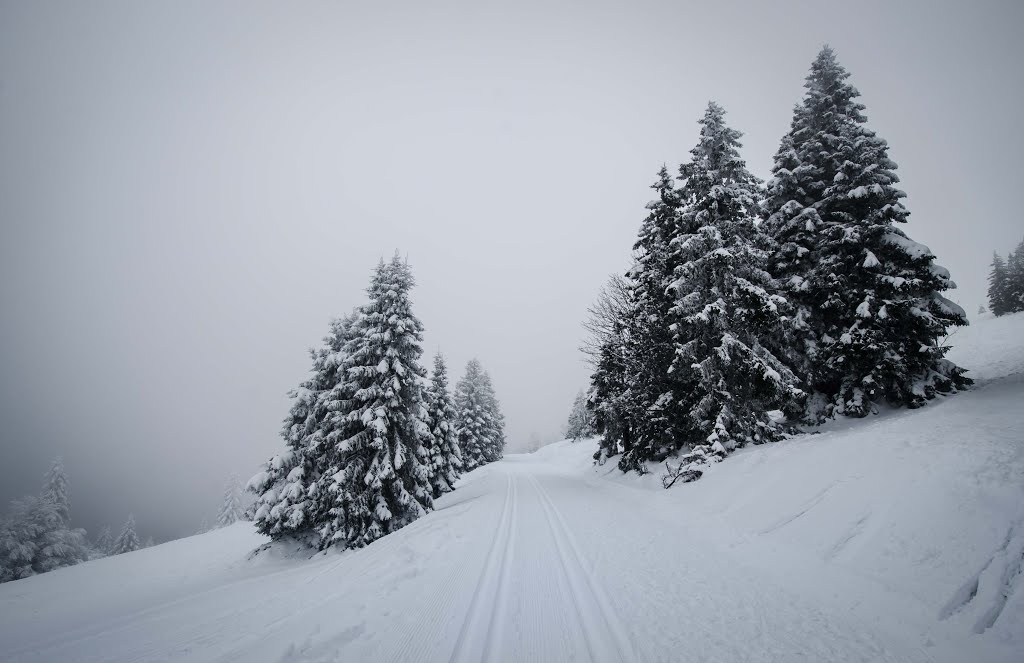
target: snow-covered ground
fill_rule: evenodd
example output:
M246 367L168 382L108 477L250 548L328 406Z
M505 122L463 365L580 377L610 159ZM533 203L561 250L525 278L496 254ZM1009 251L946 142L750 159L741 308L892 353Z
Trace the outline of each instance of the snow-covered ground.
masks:
M956 334L953 360L971 369L977 388L916 411L888 411L866 420L835 422L821 433L739 452L694 483L662 490L656 473L640 479L590 464L591 442L557 443L530 455L514 455L465 476L456 492L439 500L436 512L362 550L322 554L308 561L280 549L249 557L263 541L248 523L0 586L0 660L5 661L690 661L1023 661L1024 646L1024 314L980 321Z

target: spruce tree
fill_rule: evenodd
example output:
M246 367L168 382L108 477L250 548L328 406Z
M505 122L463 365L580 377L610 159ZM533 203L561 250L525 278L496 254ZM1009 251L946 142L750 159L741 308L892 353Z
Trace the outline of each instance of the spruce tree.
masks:
M583 348L594 370L591 376L591 408L594 414L595 430L600 434L598 448L593 457L598 464L603 464L609 458L622 454L619 465L623 470L627 469L621 461L632 453L637 423L630 400L631 385L635 371L631 370L634 363L629 350L631 321L637 317L637 310L628 279L619 275L613 275L601 290L596 301L588 310L588 318L583 325L589 334ZM642 470L642 465L635 469Z
M429 433L429 465L431 473L431 482L434 498L452 490L462 467L461 453L456 435L455 418L455 406L448 388L447 368L442 354L436 353L434 360L434 366L430 384L426 392L427 412L426 422Z
M486 370L482 372L482 386L486 415L486 423L488 430L488 437L489 444L485 447L485 462L494 462L502 458L506 442L504 429L505 420L495 393L490 375Z
M340 407L340 403L330 403L330 396L342 381L344 348L351 338L351 328L356 316L352 315L330 321L329 333L323 340L322 346L308 351L312 360L311 376L289 395L294 401L281 433L286 445L286 450L270 459L261 472L248 481L247 489L258 496L254 504L253 521L258 531L274 538L289 536L311 538L307 543L318 548L322 543L316 530L330 520L333 498L327 491L327 481L319 481L325 467L326 439L336 428L331 408Z
M774 282L765 269L768 257L765 241L756 223L761 197L760 183L748 170L738 151L741 133L725 125L723 108L712 102L701 120L700 140L691 153L691 161L680 167L681 233L673 242L676 262L675 280L670 287L676 301L670 321L675 345L675 358L671 370L687 388L675 392L682 401L687 445L698 453L724 455L736 447L778 439L782 433L768 412L777 409L798 414L803 396L794 373L767 348L786 323L787 301L774 291Z
M461 453L464 471L470 471L489 462L490 450L495 444L491 438L494 430L491 420L490 404L484 386L484 371L478 359L471 359L467 364L464 376L457 382L455 393L456 415L456 434Z
M583 403L583 393L581 389L575 397L565 429L566 438L574 441L582 437L583 421L581 410Z
M632 302L631 315L622 319L624 344L619 349L626 364L628 389L625 394L625 402L632 413L632 441L619 463L620 469L643 471L645 461L662 459L686 443L686 429L680 425L687 415L682 409L683 401L679 376L670 370L675 358L675 349L670 324L671 312L676 300L669 289L674 280L679 256L673 245L682 231L680 215L681 198L667 169L663 164L652 187L658 196L646 205L649 213L642 223L634 247L634 264L627 275L628 295Z
M111 552L112 556L133 551L140 549L140 544L135 529L135 520L133 514L129 514L128 518L121 532L115 541Z
M0 582L6 582L32 576L40 571L35 563L38 556L40 538L60 518L51 502L38 497L30 496L12 501L4 519L0 524Z
M70 502L67 476L64 470L62 458L58 456L54 461L46 476L43 491L43 497L52 503L65 526L70 526Z
M224 527L232 524L239 520L242 514L242 510L240 502L238 480L233 473L229 478L225 486L223 501L217 516L217 527Z
M767 197L767 226L777 245L770 266L796 308L793 315L799 346L790 356L807 358L797 369L830 405L821 415L840 413L864 417L877 399L916 408L940 392L951 392L970 383L962 369L943 358L949 348L941 343L950 326L967 324L965 312L940 294L955 286L946 270L935 264L930 249L909 239L897 225L906 221L909 213L900 201L906 195L897 188L896 164L888 157L888 145L865 126L864 106L856 100L860 93L846 81L849 76L828 46L819 53L806 80L806 95L795 111L791 127L777 154Z
M113 546L114 539L110 525L104 525L101 529L94 543L94 549L103 556L109 555Z
M580 390L575 397L570 415L567 423L566 432L567 438L574 441L583 438L595 435L593 416L587 405L587 399L582 390Z
M1007 256L1004 300L1007 313L1024 311L1024 240Z
M10 580L79 563L88 559L90 552L85 530L71 527L70 511L69 482L59 456L45 476L42 491L38 497L26 497L13 503L10 515L0 527L0 569L0 577Z
M1010 312L1008 293L1008 282L1007 265L997 253L993 253L993 259L989 279L988 296L990 309L995 316L1000 316Z
M320 532L325 545L337 541L351 547L361 547L411 522L433 508L424 440L428 435L420 380L427 374L420 364L422 325L413 314L409 294L415 282L407 264L396 255L388 264L381 260L368 290L369 299L350 328L351 337L344 347L344 381L333 390L330 401L332 431L325 436L326 446L324 478L331 478L327 489L333 497L331 517Z

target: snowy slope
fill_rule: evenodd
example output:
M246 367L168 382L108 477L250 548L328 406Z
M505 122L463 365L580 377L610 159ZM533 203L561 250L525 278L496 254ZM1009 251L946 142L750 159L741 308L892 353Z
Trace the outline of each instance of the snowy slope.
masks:
M281 549L248 556L264 540L244 524L0 586L0 660L5 661L620 661L1024 661L1024 400L1024 315L982 321L957 333L954 360L972 369L978 388L915 411L889 411L866 420L836 422L819 434L741 451L694 483L662 491L655 474L640 479L590 464L591 442L558 443L531 455L515 455L466 475L456 492L441 499L436 512L362 550L322 554L309 561Z

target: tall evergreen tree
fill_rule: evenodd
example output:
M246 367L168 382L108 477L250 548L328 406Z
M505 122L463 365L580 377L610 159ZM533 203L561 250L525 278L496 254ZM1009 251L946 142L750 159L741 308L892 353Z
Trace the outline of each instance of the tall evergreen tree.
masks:
M58 456L54 461L46 475L42 496L53 504L63 523L66 527L70 525L70 500L67 475L64 470L62 458Z
M645 461L662 459L685 443L687 430L681 425L687 413L682 410L684 399L679 391L686 388L671 370L675 355L673 337L669 325L675 299L669 288L675 280L678 256L673 244L682 231L680 215L681 198L667 169L663 164L653 188L658 196L647 205L649 213L642 224L634 248L634 264L627 275L628 297L631 301L630 315L621 319L624 344L618 349L626 365L628 390L623 394L623 402L631 413L632 438L619 463L621 469L643 471Z
M485 372L478 359L471 359L467 364L465 373L456 386L455 395L456 417L456 435L460 448L464 471L470 471L489 462L493 454L492 450L498 442L493 439L495 428L492 418L491 404L485 386Z
M635 317L636 309L629 282L624 276L612 275L601 290L595 303L588 308L588 317L583 326L589 334L582 348L592 366L590 407L593 412L595 429L601 435L593 460L602 465L608 458L629 453L632 448L634 422L629 404L629 383L633 374L630 370L628 321Z
M463 377L457 382L455 392L456 420L456 434L460 449L464 471L470 471L485 464L485 449L488 444L487 436L488 432L485 423L485 405L480 386L483 370L479 361L473 358L467 364Z
M12 501L4 519L0 524L0 582L6 582L31 576L41 571L36 561L39 555L41 537L60 521L60 517L52 503L39 497L31 496Z
M287 450L269 459L262 472L251 478L246 488L257 495L253 520L259 532L277 538L286 536L313 537L308 543L319 548L322 542L315 531L331 518L333 499L320 479L325 468L324 456L327 452L326 438L336 430L336 421L331 415L332 407L340 407L340 402L330 402L331 395L342 381L344 349L350 338L355 314L331 321L329 331L321 347L309 350L312 361L311 376L288 395L294 400L281 432Z
M767 227L778 245L770 266L785 287L785 294L796 306L794 317L802 346L794 355L807 357L798 370L831 405L830 412L863 417L879 399L916 408L940 392L951 392L970 383L960 368L943 358L949 349L940 342L951 326L968 324L963 310L939 294L955 286L946 270L935 264L930 249L910 240L896 225L905 222L909 213L900 201L906 195L897 188L896 165L888 156L888 145L865 126L864 106L856 100L860 93L846 81L849 76L828 46L819 53L807 78L805 99L795 110L791 129L777 153L767 197Z
M239 494L238 478L233 473L229 478L225 486L223 501L218 513L217 520L217 526L222 527L233 524L241 518L242 511Z
M140 543L135 530L135 520L133 514L129 514L128 518L121 532L114 543L111 554L115 555L134 551L140 549Z
M454 403L448 389L447 367L442 354L436 353L434 360L434 366L430 384L426 392L427 410L427 426L430 434L428 454L432 489L434 498L452 490L462 467L461 453L456 435Z
M421 365L422 323L413 315L409 293L415 282L407 264L396 254L388 264L381 260L368 290L369 302L361 308L344 349L344 381L336 387L328 399L333 429L327 436L326 469L323 476L332 479L327 489L333 494L332 519L322 533L325 543L338 542L357 548L406 525L433 508L424 439L429 435L420 381L427 373Z
M27 497L14 501L7 516L0 525L0 582L17 579L75 564L88 559L89 553L85 530L68 527L61 508L45 495Z
M114 539L110 525L104 525L101 529L94 543L94 549L103 556L109 555L113 546Z
M1017 312L1024 311L1024 240L1008 256L1006 266L1005 306L1007 312Z
M680 220L683 232L673 241L677 264L674 283L669 287L676 300L670 321L675 344L675 359L671 369L687 387L681 394L688 446L702 450L697 453L722 455L741 445L776 440L782 433L767 412L777 409L798 414L803 396L794 373L767 348L784 326L787 301L774 291L774 282L764 268L767 262L766 242L755 224L761 197L760 183L748 170L738 151L741 133L725 125L723 108L712 102L701 120L700 140L691 153L691 161L680 168L682 206Z
M496 395L490 375L487 371L483 371L482 378L482 388L484 396L484 402L487 415L486 419L489 432L489 444L485 449L485 462L494 462L502 458L506 442L504 429L505 420Z
M1007 265L997 253L993 253L992 266L989 277L988 297L990 309L994 315L1000 316L1010 312Z
M583 438L593 436L596 432L594 428L593 415L587 405L587 399L582 390L580 390L575 397L566 428L566 437L574 441Z
M45 476L43 487L39 496L23 498L12 503L10 513L0 525L0 581L12 580L70 565L76 564L89 558L90 553L85 530L70 527L70 514L69 482L59 456Z

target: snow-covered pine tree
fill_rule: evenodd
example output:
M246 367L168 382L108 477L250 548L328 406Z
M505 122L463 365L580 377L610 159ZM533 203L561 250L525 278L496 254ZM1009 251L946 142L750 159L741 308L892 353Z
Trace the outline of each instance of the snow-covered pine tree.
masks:
M701 120L700 140L691 152L691 161L680 167L681 233L673 241L676 263L675 280L669 288L676 300L670 318L676 357L671 370L686 387L676 391L686 413L687 445L694 449L683 461L698 461L713 455L721 456L742 445L776 440L782 435L778 425L768 412L776 409L798 414L803 395L793 372L767 349L768 340L779 334L785 323L786 300L774 291L774 281L765 269L769 253L756 221L761 199L760 183L748 170L738 151L741 133L725 125L723 108L712 101Z
M114 543L111 554L115 555L134 551L140 549L140 544L135 529L135 520L134 515L130 513L126 522L121 532Z
M577 394L573 402L566 425L565 432L566 438L574 441L582 437L582 431L584 424L583 416L581 411L584 407L584 399L582 389Z
M52 504L39 497L29 496L11 502L9 509L0 525L0 582L6 582L31 576L38 572L33 563L37 556L39 538L48 528L47 521L59 521L59 516Z
M65 527L70 526L70 502L67 476L64 470L62 458L57 456L45 477L45 481L42 496L53 504Z
M153 547L155 544L154 538L152 536L148 536L142 545L142 548L146 548Z
M587 405L587 400L584 393L581 389L575 397L566 428L566 437L574 441L581 438L590 437L595 434L593 416Z
M197 531L196 534L204 534L210 531L211 529L208 518L204 515L202 518Z
M342 366L345 346L351 338L350 331L356 316L353 314L330 322L329 334L323 339L322 347L309 350L312 361L311 376L289 395L294 401L281 432L287 450L270 458L261 472L250 479L246 489L257 495L253 508L253 521L258 531L274 538L293 537L309 537L308 544L315 547L325 544L315 532L332 519L330 511L334 507L333 496L327 492L329 481L319 481L326 463L327 445L325 439L334 429L335 423L330 408L340 406L340 402L331 404L329 397L342 380Z
M620 349L625 360L628 387L625 400L633 422L631 447L625 450L618 466L623 470L645 471L645 461L662 459L685 444L686 430L681 425L687 414L681 409L683 400L678 390L685 387L679 383L679 376L670 370L675 357L674 344L670 326L671 311L675 303L669 287L674 282L678 256L672 245L682 231L680 212L681 199L667 168L663 165L652 188L658 196L646 205L649 213L642 223L633 249L634 263L627 275L628 295L632 302L630 316L621 320L625 343Z
M489 432L488 436L489 444L485 447L484 456L486 462L494 462L502 458L504 449L506 443L504 430L505 420L496 395L490 375L486 370L482 372L482 385L486 414L486 422Z
M909 213L900 201L906 195L897 188L896 164L888 157L888 145L867 128L858 91L846 81L849 75L826 46L815 59L805 83L806 92L777 154L767 197L767 229L778 244L770 268L784 285L787 298L797 306L793 317L800 335L800 347L786 357L807 357L797 369L831 406L808 413L814 419L836 413L862 417L872 410L872 402L882 399L915 408L941 392L951 392L970 383L963 370L944 358L948 348L941 343L950 326L968 324L963 310L940 294L954 286L947 270L935 264L930 249L909 239L896 225L905 222Z
M70 528L70 504L67 476L58 457L46 474L42 491L39 497L27 497L13 502L10 514L0 528L0 578L10 580L50 571L61 567L76 564L89 558L89 548L84 529Z
M1008 313L1024 311L1024 240L1008 255L1006 266L1005 306Z
M991 311L996 316L1000 316L1009 312L1007 266L1005 262L997 253L993 253L993 259L988 280L989 285L987 293Z
M455 431L455 410L454 403L448 389L447 367L443 356L438 352L434 358L434 365L430 384L426 392L427 414L426 423L430 434L429 447L429 465L431 472L431 481L434 499L452 490L462 468L461 453Z
M631 321L638 315L627 278L613 274L601 290L595 303L588 308L588 318L583 325L589 335L582 348L592 365L590 407L594 414L595 429L600 435L598 448L593 457L598 464L603 464L610 457L629 454L633 448L634 432L636 425L630 400L632 375L629 347Z
M368 289L369 302L362 307L351 328L351 338L344 347L344 381L332 391L330 410L334 428L326 437L328 466L323 476L331 478L330 492L334 495L333 519L321 533L325 545L335 542L358 548L406 525L432 509L432 491L423 441L428 435L421 380L427 373L420 363L423 326L413 313L409 293L415 282L408 265L396 254L388 264L381 260Z
M456 420L456 434L461 453L464 471L470 471L488 462L489 450L493 445L491 438L493 430L490 420L489 404L484 388L484 371L479 361L474 358L468 362L463 376L456 385L455 394Z
M217 516L217 527L223 527L233 524L241 518L242 513L242 509L239 496L239 482L237 476L233 474L228 477L225 487L223 501Z
M104 525L101 529L93 545L94 550L101 556L109 555L113 546L114 540L111 525Z

